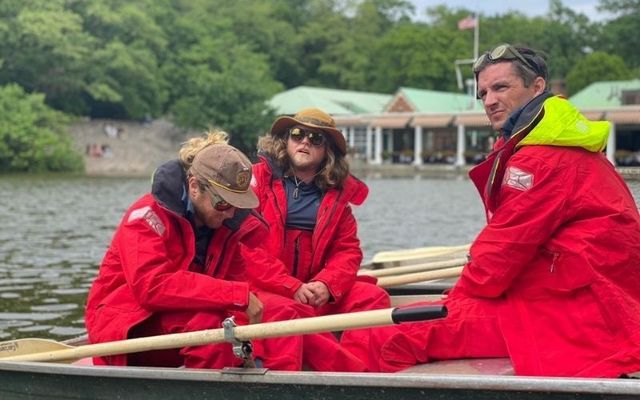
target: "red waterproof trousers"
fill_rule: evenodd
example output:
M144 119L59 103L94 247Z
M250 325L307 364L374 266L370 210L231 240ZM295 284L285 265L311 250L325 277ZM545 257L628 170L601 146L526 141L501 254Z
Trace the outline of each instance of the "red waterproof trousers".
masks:
M233 354L231 343L221 343L208 345L139 353L128 355L128 365L175 367L183 365L190 368L205 368L216 369L226 367L240 366L243 362ZM217 329L222 327L222 322L229 315L222 312L205 312L177 311L171 312L156 313L142 323L135 326L130 332L129 338L188 332L209 329ZM302 346L302 336L291 336L252 341L255 358L261 358L264 367L276 370L300 370L302 361L300 353L293 350ZM303 316L298 308L287 305L283 305L281 300L281 306L276 308L265 308L263 322L295 319ZM245 312L234 312L236 325L246 325L248 320ZM276 298L286 299L277 295L270 295Z

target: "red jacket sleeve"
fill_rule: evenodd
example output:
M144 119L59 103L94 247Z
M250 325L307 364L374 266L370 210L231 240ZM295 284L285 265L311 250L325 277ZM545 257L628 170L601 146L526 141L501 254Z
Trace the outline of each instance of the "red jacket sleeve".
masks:
M513 156L508 164L499 194L499 205L487 226L481 231L470 250L471 260L464 269L456 288L463 290L473 296L493 298L500 296L507 290L518 275L534 257L540 246L546 242L564 221L564 205L571 193L573 181L568 179L566 169L555 165L550 165L544 159L525 147ZM518 177L524 177L524 182L518 182ZM530 185L527 179L531 179Z
M235 309L244 310L248 305L248 284L244 282L237 282L214 278L203 274L189 271L187 262L180 256L169 254L167 240L180 240L170 234L170 229L179 229L175 226L161 232L152 228L143 217L126 222L118 239L122 265L127 283L139 304L150 311L190 309ZM155 212L151 208L148 212Z
M329 290L334 301L338 301L343 297L346 292L350 290L356 280L358 270L363 259L363 255L360 246L360 242L357 235L357 225L350 206L346 205L347 209L342 214L341 220L337 222L336 233L328 247L328 256L323 269L314 277L310 280L323 282Z
M284 264L277 258L261 247L253 247L243 246L242 250L247 267L247 273L251 287L253 287L291 298L302 284L302 282L288 273Z

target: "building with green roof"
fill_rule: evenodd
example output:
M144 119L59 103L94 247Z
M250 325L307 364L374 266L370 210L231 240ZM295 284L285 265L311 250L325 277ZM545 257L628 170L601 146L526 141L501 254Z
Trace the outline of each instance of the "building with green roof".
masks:
M479 161L491 150L494 142L494 135L480 101L467 94L401 87L393 95L377 93L300 86L275 95L269 102L278 114L293 115L302 108L317 107L332 115L345 136L352 155L373 164L388 162L411 163L415 165L432 162L453 164L458 166ZM607 155L610 161L625 165L633 153L640 151L640 80L627 81L595 82L569 99L591 120L609 120L612 124L612 130L607 147Z
M636 105L640 104L639 98L640 90L640 79L623 81L605 81L592 83L588 86L569 98L573 105L581 109L607 109L616 108L627 105Z
M292 115L303 108L316 107L334 116L347 116L382 112L386 104L388 103L392 96L387 94L354 91L303 86L301 86L279 93L269 100L269 105L276 110L276 113L280 115Z

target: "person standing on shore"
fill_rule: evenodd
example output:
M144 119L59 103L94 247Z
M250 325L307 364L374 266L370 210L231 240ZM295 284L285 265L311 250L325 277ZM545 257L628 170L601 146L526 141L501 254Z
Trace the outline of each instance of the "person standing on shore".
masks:
M357 225L350 204L361 205L369 194L366 185L351 175L346 158L346 142L330 116L319 109L312 108L299 111L292 117L284 116L277 119L268 134L260 138L258 146L260 161L253 166L254 178L251 184L260 200L259 210L269 223L270 233L266 246L270 253L283 262L275 265L269 279L254 279L253 283L257 288L258 295L267 307L281 307L283 297L307 307L314 316L378 309L390 307L389 295L373 282L358 278L357 273L363 257L357 233ZM305 336L304 360L317 370L364 370L353 361L353 357L342 349L332 334ZM343 333L341 343L365 346L368 331L356 330ZM282 295L278 297L267 296L269 292Z
M89 291L85 319L90 343L98 343L157 335L221 328L224 319L233 315L238 324L260 323L264 312L271 320L287 320L301 317L292 306L265 310L262 303L251 290L246 280L245 249L259 248L267 233L266 223L252 209L258 206L258 199L250 186L252 166L248 158L238 150L227 144L227 134L221 131L208 133L207 138L194 138L185 143L180 151L180 158L162 164L154 173L151 192L138 199L126 212L103 259L98 275ZM95 364L207 368L218 368L240 365L243 361L235 356L229 343L225 343L96 358ZM300 370L301 355L287 349L301 343L301 337L254 340L256 356L262 359L265 367L275 369ZM279 350L271 352L270 345Z
M598 377L617 377L640 370L640 217L634 200L625 183L602 152L607 142L609 122L590 122L563 97L553 95L546 90L548 73L545 59L534 49L503 44L483 54L476 60L473 69L477 82L478 93L493 129L500 133L493 152L469 174L479 192L486 210L487 224L472 244L468 262L455 286L443 300L449 311L447 318L441 320L373 330L370 349L357 354L375 371L396 371L415 364L444 359L509 357L517 375Z

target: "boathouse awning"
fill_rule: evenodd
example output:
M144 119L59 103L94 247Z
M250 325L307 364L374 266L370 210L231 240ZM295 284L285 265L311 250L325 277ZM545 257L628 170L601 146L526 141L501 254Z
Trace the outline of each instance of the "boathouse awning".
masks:
M362 117L354 115L355 116L343 116L339 117L335 115L334 120L337 126L347 127L356 126L364 126L368 125L367 121L365 121Z
M606 119L614 123L619 124L640 124L640 108L635 107L628 109L619 109L606 112Z
M588 120L595 121L603 120L604 118L604 111L600 110L584 110L586 111L581 111L581 112Z
M421 126L427 128L441 128L449 126L453 118L452 114L447 115L419 115L413 118L411 125L412 127Z
M456 125L475 126L481 127L489 125L489 121L485 113L483 112L481 113L475 113L461 114L457 115L454 122Z
M411 115L392 115L394 116L389 116L374 118L371 122L371 126L385 128L397 129L406 127L412 117Z

